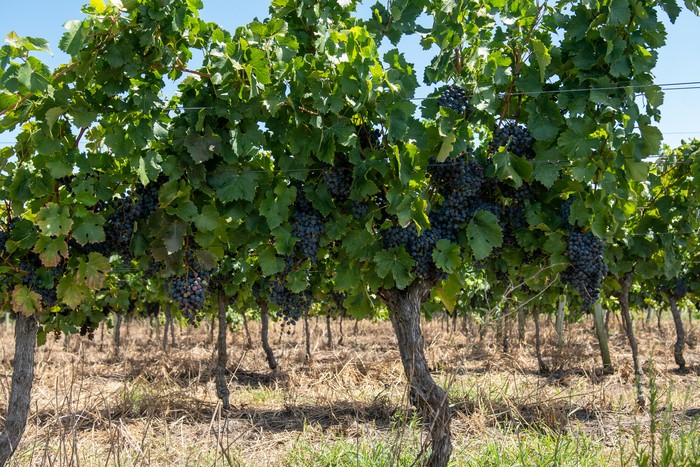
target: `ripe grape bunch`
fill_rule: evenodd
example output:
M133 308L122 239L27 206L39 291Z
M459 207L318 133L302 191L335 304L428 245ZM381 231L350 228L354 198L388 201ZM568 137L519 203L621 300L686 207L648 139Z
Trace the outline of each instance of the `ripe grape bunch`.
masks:
M535 154L533 149L534 139L524 125L520 125L514 122L509 122L502 126L497 126L494 130L493 135L493 139L490 146L490 152L496 152L500 147L504 147L510 152L516 156L530 159L534 158Z
M431 228L425 229L419 234L415 225L412 223L406 227L392 226L381 231L384 249L388 249L396 247L404 247L406 251L415 262L415 271L418 278L429 280L442 280L445 276L435 265L432 256L433 249L440 238L436 230Z
M380 143L381 133L380 129L374 129L364 124L357 127L356 132L359 140L360 148L364 150L369 149L378 148Z
M99 210L110 209L111 213L107 216L106 243L114 252L126 257L130 256L129 245L137 223L146 218L157 209L159 188L166 181L160 176L157 180L146 185L140 185L134 190L128 190L121 198L114 198L105 206L101 206Z
M571 207L573 203L576 199L576 196L570 196L562 203L560 215L564 228L569 229L573 228L570 222Z
M668 287L668 294L676 300L680 300L688 294L689 290L687 281L687 277L683 275L684 276L677 277Z
M456 85L448 85L442 92L436 103L441 107L450 108L458 114L462 115L471 113L472 108L469 102L469 97L466 91L462 88Z
M20 279L22 283L33 291L41 296L43 306L47 308L53 307L58 302L55 286L56 279L63 275L64 271L62 267L44 268L38 255L34 253L29 253L19 262Z
M297 201L294 206L294 212L292 216L292 235L299 239L294 247L294 251L298 257L307 258L314 264L318 258L319 244L320 238L324 231L324 225L323 218L320 212L314 208L305 196L302 190L298 190Z
M346 200L349 196L353 180L352 171L352 165L344 158L339 158L334 165L329 167L323 171L323 178L328 188L329 192L335 201L341 202Z
M601 285L608 271L607 265L603 261L603 242L591 232L585 232L575 229L570 232L565 253L572 264L562 273L562 280L571 286L581 297L583 303L582 310L587 312L599 298Z
M299 319L309 308L311 304L311 293L307 290L296 293L289 290L285 285L286 282L278 276L272 282L269 297L270 301L278 307L281 313L284 318L285 324L295 325Z
M196 315L203 309L208 295L208 289L209 281L212 271L203 268L193 261L190 261L184 274L176 276L170 280L169 284L168 293L169 297L174 300L185 317L192 321L196 320Z

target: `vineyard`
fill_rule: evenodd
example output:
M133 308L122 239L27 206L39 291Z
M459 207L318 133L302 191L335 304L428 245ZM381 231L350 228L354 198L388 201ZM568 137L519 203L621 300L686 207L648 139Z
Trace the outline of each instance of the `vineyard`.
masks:
M52 71L39 57L51 50L46 39L9 34L0 50L0 133L13 132L15 144L0 149L0 286L7 315L3 337L7 408L0 440L0 464L369 465L599 464L692 465L700 456L696 433L698 368L695 324L700 306L700 140L685 141L676 149L664 145L657 126L665 88L654 81L653 68L666 34L662 16L673 24L684 7L699 16L700 2L616 0L601 3L470 0L400 0L372 6L370 17L359 17L355 0L272 0L268 16L231 32L199 18L200 0L91 0L78 19L69 20L58 46L71 60ZM401 43L415 38L435 56L420 77ZM503 452L483 435L503 440Z

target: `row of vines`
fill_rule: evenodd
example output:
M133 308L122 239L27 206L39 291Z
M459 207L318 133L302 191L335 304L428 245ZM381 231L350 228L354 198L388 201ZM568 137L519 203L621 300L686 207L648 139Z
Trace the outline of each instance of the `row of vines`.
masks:
M34 351L53 332L90 334L109 316L163 311L194 325L205 316L219 316L219 345L226 346L226 314L257 309L266 330L269 317L293 326L310 312L364 319L389 313L413 401L430 432L429 465L446 465L451 455L450 408L445 391L433 381L423 350L420 316L446 310L450 313L554 313L566 307L576 316L606 308L621 311L635 357L639 404L644 405L642 369L637 356L630 310L668 302L677 328L676 363L685 368L682 308L699 302L698 257L700 142L694 140L676 149L660 149L662 135L656 127L664 95L651 73L666 35L661 14L675 22L683 7L673 1L551 2L479 0L399 0L373 6L371 18L357 17L355 0L272 0L269 17L230 32L198 18L199 0L93 0L83 8L84 18L67 22L59 46L72 59L52 71L37 57L50 50L46 40L9 34L0 52L0 132L16 131L16 145L1 149L0 195L4 201L0 234L0 271L4 303L17 316L17 345L10 408L0 443L0 465L8 460L22 435L29 407ZM435 56L421 78L401 47L401 39L413 35ZM216 389L225 404L228 390L222 375ZM435 89L426 96L416 95L421 84ZM699 14L700 3L688 0L685 7Z

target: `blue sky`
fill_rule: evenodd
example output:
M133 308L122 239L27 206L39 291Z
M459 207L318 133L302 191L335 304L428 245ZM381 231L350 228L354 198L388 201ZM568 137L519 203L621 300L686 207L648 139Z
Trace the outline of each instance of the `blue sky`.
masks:
M0 36L4 37L12 30L23 36L43 37L49 40L54 55L41 57L53 68L68 59L56 46L64 30L62 26L67 20L81 18L80 7L89 0L35 0L28 4L18 1L0 0ZM660 84L700 81L700 19L685 10L676 23L668 26L667 45L660 50L659 63L655 70L656 82ZM697 113L700 108L700 93L700 89L668 90L662 108L662 119L659 126L664 135L664 142L673 147L679 145L682 139L700 138L700 118ZM214 22L231 31L257 17L263 19L267 14L268 1L248 0L204 0L204 8L201 13L203 19ZM413 56L421 77L425 56L416 44L409 42L401 45L409 58ZM11 141L12 137L6 134L0 136L0 143Z

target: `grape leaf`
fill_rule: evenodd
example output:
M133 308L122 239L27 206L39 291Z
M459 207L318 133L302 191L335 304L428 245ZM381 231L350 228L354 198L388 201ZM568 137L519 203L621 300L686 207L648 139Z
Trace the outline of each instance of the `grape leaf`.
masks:
M477 212L467 227L467 234L470 246L477 261L482 260L489 256L494 248L502 246L503 234L497 218L493 213L481 210Z
M78 268L76 278L77 282L86 286L93 290L99 290L103 285L107 275L111 269L109 260L100 254L93 252L88 255L88 261L81 259Z
M68 246L64 237L49 237L41 236L35 246L33 251L38 254L39 254L42 264L47 267L55 267L60 263L62 258L68 257Z
M374 257L374 260L377 265L377 272L380 277L384 278L391 274L397 288L402 290L412 283L414 278L411 273L411 269L415 262L407 252L402 248L390 248L392 249L379 251Z
M56 236L67 235L70 231L73 224L70 213L69 208L65 206L60 206L55 203L49 203L41 209L37 215L36 221L43 233L48 236Z
M437 242L432 254L433 261L437 267L449 273L453 272L461 263L461 255L459 246L445 239L442 239Z
M78 284L74 274L63 275L59 282L56 289L59 298L68 306L73 309L76 309L87 298L90 289L86 286L82 284Z
M18 285L13 289L12 296L12 309L16 312L28 317L41 310L41 297L38 293L34 292L24 285Z
M96 243L105 241L105 234L103 226L106 220L99 214L88 212L84 217L76 217L75 225L72 231L73 237L82 245L89 243Z

